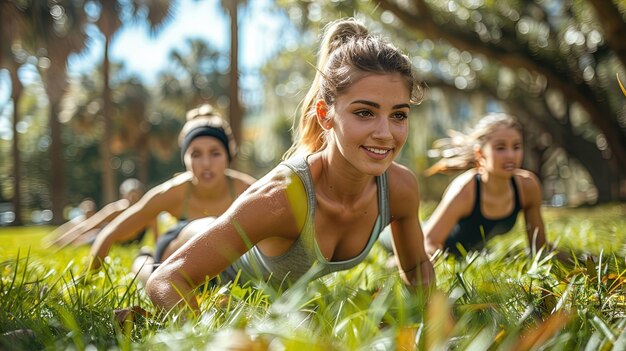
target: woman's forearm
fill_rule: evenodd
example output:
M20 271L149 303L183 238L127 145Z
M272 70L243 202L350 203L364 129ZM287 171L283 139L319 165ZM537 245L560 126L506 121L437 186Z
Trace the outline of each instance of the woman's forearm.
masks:
M102 235L106 233L101 233L97 237L91 248L90 253L90 258L89 269L94 270L100 268L102 263L107 255L112 245L112 244L108 235Z

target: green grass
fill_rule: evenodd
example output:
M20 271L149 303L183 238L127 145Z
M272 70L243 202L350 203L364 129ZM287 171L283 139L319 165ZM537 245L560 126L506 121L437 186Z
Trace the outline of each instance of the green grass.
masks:
M388 254L376 246L366 262L349 271L331 275L304 286L297 286L281 294L270 289L236 285L198 292L203 314L196 316L183 312L159 315L128 269L138 247L115 247L102 270L91 276L83 276L89 248L44 249L40 240L51 228L0 228L0 349L134 349L159 350L182 349L331 350L457 349L490 350L617 350L626 348L626 263L624 259L626 238L626 208L623 204L585 209L544 209L549 239L557 242L561 249L575 251L580 261L566 267L552 259L550 253L532 258L527 255L522 219L513 232L492 240L485 251L473 252L462 258L441 257L436 263L437 288L427 299L420 293L412 292L401 284L394 268L387 267ZM113 311L138 306L151 314L147 316L130 313L126 323L118 323Z

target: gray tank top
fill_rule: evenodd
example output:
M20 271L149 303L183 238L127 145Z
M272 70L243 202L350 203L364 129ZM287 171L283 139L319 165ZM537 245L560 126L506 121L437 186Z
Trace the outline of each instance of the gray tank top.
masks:
M253 247L224 271L220 274L221 282L234 281L239 271L241 274L238 279L242 282L254 280L260 280L268 282L273 286L287 287L302 277L309 281L333 272L350 269L363 261L370 251L382 230L389 224L390 218L389 199L386 173L376 177L379 213L368 241L362 252L353 258L342 261L329 261L324 258L315 239L315 219L316 201L314 185L308 164L305 157L297 157L285 161L281 164L289 167L301 180L305 190L308 202L308 209L303 228L298 238L284 254L277 256L266 256L255 246Z

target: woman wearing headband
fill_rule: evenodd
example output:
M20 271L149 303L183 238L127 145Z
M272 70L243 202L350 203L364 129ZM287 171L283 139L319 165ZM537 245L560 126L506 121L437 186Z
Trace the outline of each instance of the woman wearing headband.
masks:
M113 244L123 242L129 239L140 229L164 211L177 218L179 222L175 228L169 231L157 240L155 261L159 262L170 254L187 239L178 235L179 230L190 221L201 218L218 216L227 210L235 199L256 180L252 176L229 169L229 165L236 152L236 145L229 126L220 116L215 113L210 105L204 105L187 113L187 121L179 134L179 144L181 148L181 157L187 171L173 177L148 191L140 200L116 218L104 228L92 246L90 256L90 269L98 269ZM144 257L141 263L146 265L147 271L151 271L150 258Z

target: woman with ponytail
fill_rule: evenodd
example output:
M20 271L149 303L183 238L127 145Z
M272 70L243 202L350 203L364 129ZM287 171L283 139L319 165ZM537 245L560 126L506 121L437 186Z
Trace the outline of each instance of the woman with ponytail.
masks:
M343 19L327 25L318 58L317 74L303 102L300 120L296 125L293 145L287 153L284 161L240 196L229 210L163 262L150 278L146 287L147 293L156 305L168 310L178 305L198 308L193 289L207 280L225 282L237 279L241 282L254 280L285 288L300 279L314 279L329 273L353 267L364 260L384 227L391 222L399 270L406 283L416 286L428 286L434 283L433 268L424 250L422 233L418 219L418 189L415 174L393 161L407 140L410 105L420 102L423 87L416 77L409 58L378 37L370 34L362 24L353 19Z
M522 127L512 116L502 113L491 113L482 118L469 135L454 131L450 132L450 137L436 141L434 146L441 156L440 160L427 170L425 174L445 173L450 171L467 170L452 181L444 193L441 201L431 216L424 225L426 251L432 256L441 250L446 250L457 255L462 251L479 248L491 237L508 232L514 227L519 211L524 213L528 241L533 253L547 245L541 210L542 194L538 179L534 174L521 168L523 154ZM561 260L568 259L564 254L556 253Z

